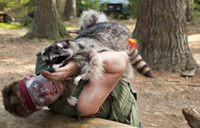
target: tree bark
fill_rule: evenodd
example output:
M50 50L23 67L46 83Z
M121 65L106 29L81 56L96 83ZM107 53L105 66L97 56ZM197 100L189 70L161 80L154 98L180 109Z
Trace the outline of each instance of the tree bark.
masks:
M183 107L182 112L183 114L188 123L191 128L200 128L200 115L196 110L192 108L186 108L188 107L184 108Z
M181 0L144 0L140 0L139 13L135 29L133 33L133 38L136 38L139 43L139 49L140 53L145 61L155 70L161 70L161 69L170 71L174 72L177 71L181 71L190 70L198 67L197 63L193 57L188 45L187 36L186 26L186 22L184 6L185 2Z
M67 0L57 0L56 5L58 12L62 19L63 19L63 16L65 8L65 4Z
M185 0L186 4L185 2L186 6L185 14L187 22L190 22L191 20L191 0Z
M66 0L64 12L63 17L64 15L65 20L71 19L69 18L71 17L76 17L77 16L76 13L76 0Z
M57 10L56 5L57 7L56 2L58 1L54 0L35 0L35 9L34 22L32 27L29 31L25 36L25 37L32 38L44 38L53 39L57 39L61 37L64 37L69 36L69 35L64 26L62 23L61 17L60 16Z
M3 8L1 0L0 1L0 11L3 11Z

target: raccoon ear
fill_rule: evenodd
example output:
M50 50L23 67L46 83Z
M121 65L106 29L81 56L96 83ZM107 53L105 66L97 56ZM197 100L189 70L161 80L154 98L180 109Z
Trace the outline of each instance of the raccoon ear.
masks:
M65 44L68 45L70 45L68 44L72 41L70 40L65 40Z
M55 44L60 48L63 49L63 45L64 44L60 43Z
M69 47L71 44L71 40L64 40L64 42L62 42L63 48L65 49L69 48Z

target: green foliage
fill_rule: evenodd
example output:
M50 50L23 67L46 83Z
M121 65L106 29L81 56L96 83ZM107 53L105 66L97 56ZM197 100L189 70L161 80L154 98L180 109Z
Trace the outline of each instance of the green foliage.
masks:
M194 21L199 22L200 20L200 0L194 0L194 3L192 4L193 10L192 14L193 20L196 20Z
M27 15L25 15L21 18L20 23L22 26L30 28L32 25L33 20Z
M192 6L193 6L195 12L196 11L200 11L200 0L195 0Z
M34 6L33 2L34 4L34 0L1 0L0 3L0 5L3 9L3 11L7 11L19 9L20 11L26 9L31 9L28 7L33 7Z
M21 22L20 23L24 26L30 26L31 21L30 23L28 20L30 19L27 19L27 12L35 10L34 9L34 0L0 0L0 7L4 7L2 9L2 11L7 12L12 12L12 16L16 17L15 16L19 19L16 20Z
M102 5L100 4L100 0L77 0L76 2L77 6L77 10L78 16L80 16L83 10L94 9L92 10L100 11L104 10L107 5L106 4Z
M22 27L19 25L14 24L0 23L0 28L4 28L13 29L18 29Z
M135 19L137 18L139 5L140 0L129 0L130 8L130 17L131 17Z

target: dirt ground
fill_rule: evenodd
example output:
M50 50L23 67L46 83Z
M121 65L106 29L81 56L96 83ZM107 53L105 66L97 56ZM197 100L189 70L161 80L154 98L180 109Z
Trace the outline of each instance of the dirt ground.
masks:
M145 128L189 128L187 122L182 114L182 107L192 107L200 112L200 99L199 101L200 93L200 71L196 72L195 76L190 78L184 78L180 76L180 73L172 73L164 71L153 71L156 77L152 79L146 78L135 72L135 78L130 81L132 86L138 95L138 99L140 115L141 121ZM38 52L53 41L42 39L25 40L20 38L22 36L28 31L25 28L16 30L14 29L8 29L0 28L0 90L6 85L14 81L22 78L26 75L33 74L34 72L36 56L34 55ZM191 23L188 26L188 39L190 47L194 57L200 66L200 25L195 25ZM123 23L133 32L135 20L128 20L126 21L115 21ZM78 22L73 20L65 24L77 28L78 28ZM0 93L0 101L2 101L2 96Z

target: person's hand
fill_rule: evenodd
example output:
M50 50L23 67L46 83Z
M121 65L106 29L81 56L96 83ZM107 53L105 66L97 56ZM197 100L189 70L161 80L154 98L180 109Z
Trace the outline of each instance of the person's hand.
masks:
M77 74L78 73L80 69L79 69L78 65L74 64L76 63L70 62L68 64L63 67L56 69L55 68L55 72L51 73L48 71L43 70L42 73L43 76L48 79L55 80L71 80L73 76Z

